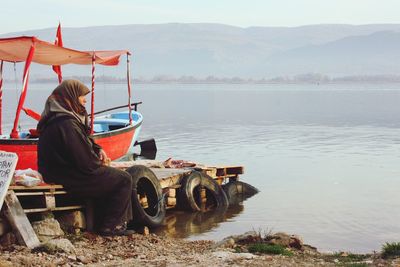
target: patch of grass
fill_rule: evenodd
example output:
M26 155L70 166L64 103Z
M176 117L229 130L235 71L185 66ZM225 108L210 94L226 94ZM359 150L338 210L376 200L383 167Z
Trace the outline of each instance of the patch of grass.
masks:
M369 265L365 263L347 263L342 266L349 267L368 267Z
M243 250L239 247L235 247L235 249L234 247L235 253L241 253L242 251Z
M335 258L342 262L353 262L362 261L368 258L371 255L363 254L357 254L341 252L336 252L338 253L334 253L331 257Z
M256 253L271 254L279 255L292 256L293 254L294 253L288 250L284 247L279 245L266 244L262 243L257 243L248 246L248 251L252 253Z
M382 248L382 257L385 258L391 258L400 256L400 242L395 242L391 243L386 243Z
M364 267L369 265L361 261L363 261L369 258L370 258L371 255L367 254L357 254L342 252L335 252L337 253L322 256L326 261L333 262L337 263L338 266L355 267Z

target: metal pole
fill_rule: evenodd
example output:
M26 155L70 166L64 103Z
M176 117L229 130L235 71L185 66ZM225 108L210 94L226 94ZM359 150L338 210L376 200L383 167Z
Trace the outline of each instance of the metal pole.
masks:
M131 90L130 73L130 65L129 52L127 52L127 74L128 92L128 101L129 119L129 123L131 126L132 122L132 116L131 99Z
M96 59L95 52L93 52L92 61L92 80L91 97L91 117L90 132L91 136L94 132L94 128L93 130L94 124L94 98L95 80L95 61Z
M11 138L19 138L19 134L17 129L20 113L24 104L24 103L26 96L28 86L29 76L29 70L32 59L34 54L35 48L35 43L33 40L25 63L23 79L23 85L21 94L19 100L15 118L13 127L12 131L10 135Z

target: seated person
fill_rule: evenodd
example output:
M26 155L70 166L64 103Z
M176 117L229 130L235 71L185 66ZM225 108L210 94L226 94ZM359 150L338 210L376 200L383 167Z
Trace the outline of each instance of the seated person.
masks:
M82 82L75 80L65 80L54 90L47 100L37 128L39 134L38 151L38 163L39 171L43 176L45 182L61 184L68 191L80 197L98 199L103 204L102 208L104 215L99 234L108 235L128 235L134 232L126 229L126 223L132 219L131 197L132 193L132 179L130 173L103 165L108 159L106 154L99 145L97 145L89 135L88 118L85 107L86 99L89 90Z

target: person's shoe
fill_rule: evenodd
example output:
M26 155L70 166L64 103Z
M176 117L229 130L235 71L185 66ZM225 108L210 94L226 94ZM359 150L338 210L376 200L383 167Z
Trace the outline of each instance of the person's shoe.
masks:
M133 234L136 232L133 230L129 230L126 228L126 224L121 225L123 226L118 226L113 229L107 228L102 228L99 232L100 235L105 236L128 236Z
M103 230L99 232L100 235L105 236L129 236L136 233L134 230L130 230L126 229L124 230Z

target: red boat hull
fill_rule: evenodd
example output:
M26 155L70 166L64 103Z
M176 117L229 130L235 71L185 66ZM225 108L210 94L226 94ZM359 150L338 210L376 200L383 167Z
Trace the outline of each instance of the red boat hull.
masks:
M127 154L129 149L135 132L139 125L132 126L128 126L124 128L104 133L95 134L93 137L96 143L100 145L106 152L109 158L113 160L120 158ZM15 152L18 156L18 160L16 169L25 169L30 168L36 170L38 169L37 164L37 146L38 138L33 139L0 139L0 150L10 152Z

